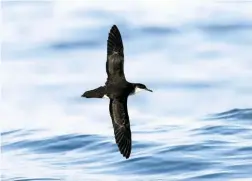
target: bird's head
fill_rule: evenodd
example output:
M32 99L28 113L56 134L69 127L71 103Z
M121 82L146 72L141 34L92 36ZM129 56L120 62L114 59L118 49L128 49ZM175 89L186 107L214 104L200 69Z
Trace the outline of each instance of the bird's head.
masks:
M154 92L152 90L148 89L145 85L140 83L136 83L135 86L135 92L138 92L144 90L151 92Z

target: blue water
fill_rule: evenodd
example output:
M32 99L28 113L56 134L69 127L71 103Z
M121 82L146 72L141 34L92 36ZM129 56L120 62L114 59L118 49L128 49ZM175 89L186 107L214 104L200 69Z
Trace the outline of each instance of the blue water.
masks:
M209 2L203 4L187 3L178 1L148 2L140 1L136 2L90 1L16 1L2 1L2 53L1 126L1 179L5 181L61 180L68 181L91 180L237 180L252 180L252 61L251 57L252 41L252 2L247 1ZM119 152L114 140L111 120L108 111L108 100L84 99L80 97L83 92L102 85L106 79L105 65L106 57L106 43L108 32L113 24L117 24L122 34L125 50L125 73L128 80L134 82L142 82L155 91L153 93L143 92L129 98L128 104L133 142L131 158L126 161Z

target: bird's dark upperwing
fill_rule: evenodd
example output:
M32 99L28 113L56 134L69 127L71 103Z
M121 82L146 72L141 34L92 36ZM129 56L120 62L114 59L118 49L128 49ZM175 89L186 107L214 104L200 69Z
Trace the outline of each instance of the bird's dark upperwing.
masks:
M132 147L131 138L131 134L129 118L127 108L127 97L120 99L110 99L110 103L109 108L114 130L115 139L119 149L121 153L124 157L129 158L129 157L131 153L131 145Z
M109 33L108 39L107 42L107 54L106 71L108 76L108 80L112 81L115 80L125 79L124 70L124 55L123 44L120 32L116 25L113 25Z

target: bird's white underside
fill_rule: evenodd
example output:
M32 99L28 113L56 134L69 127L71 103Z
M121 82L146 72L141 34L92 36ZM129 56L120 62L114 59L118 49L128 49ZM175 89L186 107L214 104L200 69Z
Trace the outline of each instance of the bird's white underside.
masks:
M141 89L137 87L136 87L133 93L129 94L132 95L133 95L144 90L145 89ZM101 98L109 99L109 98L106 94Z

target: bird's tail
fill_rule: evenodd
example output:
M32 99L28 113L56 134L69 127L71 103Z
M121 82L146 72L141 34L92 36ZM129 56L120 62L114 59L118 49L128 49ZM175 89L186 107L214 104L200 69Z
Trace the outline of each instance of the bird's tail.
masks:
M100 86L100 87L97 88L92 90L86 91L82 96L82 97L91 98L103 98L103 97L105 94L105 87Z

